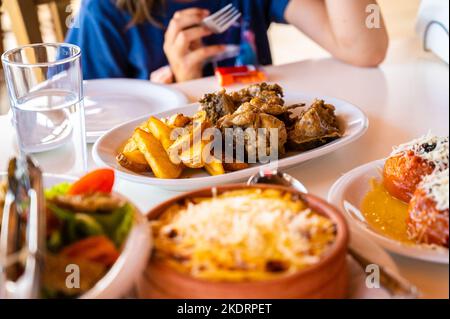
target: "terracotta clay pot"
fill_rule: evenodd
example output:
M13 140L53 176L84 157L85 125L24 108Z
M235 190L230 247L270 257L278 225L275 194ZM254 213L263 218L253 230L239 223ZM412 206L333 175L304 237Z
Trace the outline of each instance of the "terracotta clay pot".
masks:
M347 298L348 286L348 274L346 257L347 253L349 231L344 218L340 212L328 203L312 195L301 193L291 188L269 185L260 185L248 186L244 184L236 184L216 187L217 194L229 191L246 188L277 189L295 194L305 201L310 208L316 212L331 219L336 225L337 233L335 242L318 263L295 273L277 278L263 281L244 281L240 282L210 281L195 278L175 270L162 263L151 260L144 274L145 280L139 285L139 294L141 298L221 299L236 298L240 299L293 298ZM187 198L204 197L212 196L212 188L207 188L184 194L169 200L152 209L148 215L149 220L156 219L167 209L174 204Z

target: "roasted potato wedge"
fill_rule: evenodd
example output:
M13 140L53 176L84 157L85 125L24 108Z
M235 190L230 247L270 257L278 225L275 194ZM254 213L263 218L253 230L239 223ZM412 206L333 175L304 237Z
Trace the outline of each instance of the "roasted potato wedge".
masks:
M148 121L147 122L147 126L149 131L155 138L159 140L166 151L170 148L169 147L175 142L171 139L171 135L172 129L167 125L160 120L154 117L150 117Z
M150 133L148 133L143 130L138 128L133 135L133 138L139 148L140 152L144 154L145 158L152 170L156 177L160 178L169 179L176 179L181 175L183 170L183 166L174 164L170 161L169 157L161 142Z
M166 119L166 124L171 127L184 127L189 124L192 120L190 117L185 116L182 114L176 114Z
M180 154L179 157L183 164L188 167L191 168L201 168L205 166L203 155L203 151L206 144L206 141L199 141L194 145Z
M151 171L151 169L147 162L143 163L136 162L129 158L123 153L119 153L116 157L117 162L123 167L134 172L138 173ZM139 154L143 156L143 154L138 151L137 151Z
M175 163L179 162L181 154L187 150L190 149L193 142L193 135L192 128L190 131L184 134L179 136L172 145L171 145L167 151L171 160Z
M167 150L169 155L172 162L177 163L181 161L184 163L195 162L189 160L189 156L195 156L195 154L198 154L198 150L192 147L193 142L200 143L193 140L196 139L201 139L203 131L211 125L206 121L206 113L202 111L194 115L193 122L190 127L185 129L186 131L189 129L189 131L182 135L178 137L172 145ZM198 166L194 164L195 168L203 167L203 165ZM201 155L201 149L200 152Z
M117 155L116 160L121 166L134 172L143 172L152 171L146 160L145 157L139 150L136 143L133 138L130 138L124 146L122 151Z
M207 121L207 115L206 111L202 110L199 110L193 117L193 121L195 121L203 123Z
M207 164L206 162L204 167L209 174L213 176L226 174L225 173L225 170L223 165L221 161L215 158L208 163Z
M136 143L133 138L130 138L124 146L122 152L126 153L130 153L135 151L138 150L137 144Z
M148 123L148 121L146 121L142 123L139 125L139 128L145 131L145 132L149 132Z

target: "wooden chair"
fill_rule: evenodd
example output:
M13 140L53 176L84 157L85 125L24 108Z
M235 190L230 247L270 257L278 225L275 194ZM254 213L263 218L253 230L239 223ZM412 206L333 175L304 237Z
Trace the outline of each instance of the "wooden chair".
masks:
M38 15L38 6L43 5L49 5L51 16L53 23L56 41L60 42L64 41L64 38L67 31L67 19L71 14L70 10L71 0L3 0L3 5L5 12L7 12L11 18L12 30L17 40L18 45L24 45L34 43L41 43L43 42Z

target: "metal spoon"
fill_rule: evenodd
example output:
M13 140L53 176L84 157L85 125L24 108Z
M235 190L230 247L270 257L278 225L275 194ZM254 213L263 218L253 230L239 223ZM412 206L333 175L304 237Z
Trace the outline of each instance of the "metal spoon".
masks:
M421 295L418 289L404 278L396 274L388 268L377 264L369 260L361 255L349 246L348 251L352 258L364 269L370 265L376 264L379 269L380 279L380 283L393 298L417 298ZM280 185L293 188L303 193L307 193L306 187L297 179L285 173L283 173L275 169L262 169L258 173L250 177L246 185L265 184Z
M306 187L298 180L286 173L282 173L276 169L261 169L258 173L250 177L246 185L262 184L283 185L281 186L291 187L303 193L308 193Z

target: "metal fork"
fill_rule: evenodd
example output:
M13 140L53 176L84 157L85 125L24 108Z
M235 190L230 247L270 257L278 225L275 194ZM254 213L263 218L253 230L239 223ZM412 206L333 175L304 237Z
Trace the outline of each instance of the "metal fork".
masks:
M218 34L225 32L229 28L240 18L242 14L231 4L229 4L220 10L211 15L207 17L203 20L203 25L205 26L215 33Z

